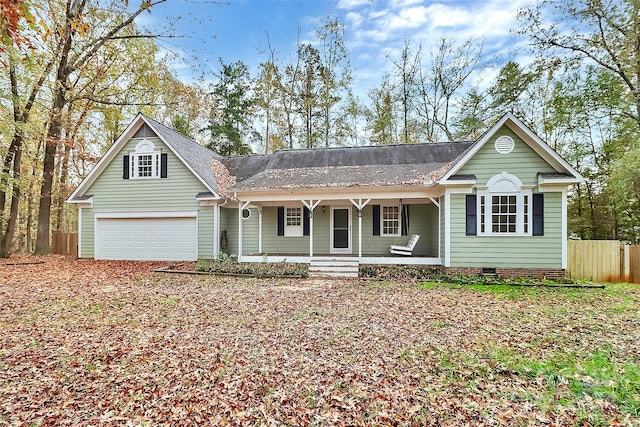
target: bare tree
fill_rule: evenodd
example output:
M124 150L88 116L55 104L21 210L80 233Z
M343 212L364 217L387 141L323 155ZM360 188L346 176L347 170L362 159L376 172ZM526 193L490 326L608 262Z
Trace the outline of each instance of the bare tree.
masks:
M416 137L413 131L412 111L414 111L414 104L417 80L420 70L421 46L414 53L411 49L411 44L409 39L405 39L404 47L401 52L399 60L391 59L396 71L395 76L396 81L395 86L397 93L397 99L400 105L400 112L402 119L402 134L401 143L405 143L416 142Z
M430 67L425 71L422 67L416 82L417 90L416 111L419 116L426 121L428 127L427 138L432 141L439 139L438 135L442 132L449 141L455 140L455 133L452 124L453 108L457 96L470 76L479 67L482 50L482 42L473 39L467 41L457 47L453 41L443 36L439 40L435 48L430 55Z

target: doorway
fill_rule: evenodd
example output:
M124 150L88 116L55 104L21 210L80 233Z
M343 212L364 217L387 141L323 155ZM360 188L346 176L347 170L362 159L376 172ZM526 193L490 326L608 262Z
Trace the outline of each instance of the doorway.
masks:
M331 207L331 236L330 240L331 248L330 252L333 254L352 254L351 243L351 207Z

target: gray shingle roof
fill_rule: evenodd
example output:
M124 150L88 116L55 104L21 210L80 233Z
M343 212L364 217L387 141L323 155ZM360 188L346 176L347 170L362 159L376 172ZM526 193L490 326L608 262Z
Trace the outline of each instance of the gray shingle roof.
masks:
M339 148L284 150L268 155L225 158L221 160L236 178L236 183L228 191L270 190L299 188L395 186L417 184L439 179L449 168L473 143L469 142L460 143L439 143Z
M212 157L217 158L222 157L208 148L199 144L149 117L145 115L144 117L149 125L165 142L171 146L211 189L218 191L216 178L212 169L210 160Z
M476 175L474 174L456 174L449 177L449 180L454 181L470 180L474 180L476 179Z
M538 176L545 178L570 178L574 176L568 173L554 172L549 173L545 172L540 172L539 171Z

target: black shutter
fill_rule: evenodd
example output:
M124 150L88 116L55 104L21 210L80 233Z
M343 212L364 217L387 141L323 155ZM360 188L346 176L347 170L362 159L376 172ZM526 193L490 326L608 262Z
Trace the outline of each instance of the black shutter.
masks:
M280 236L284 236L285 221L284 214L284 207L280 206L281 207L277 207L277 235Z
M123 179L129 179L130 163L130 159L129 155L124 155L123 158Z
M537 194L533 194L533 215L532 219L533 225L532 234L535 236L544 236L544 193L539 193Z
M373 236L380 236L380 205L374 205L372 206L373 210Z
M160 177L163 178L167 178L167 161L168 157L167 153L161 153L160 158L161 163L160 168Z
M405 204L404 203L401 207L401 235L404 236L408 236L409 234L409 205Z
M310 210L305 206L303 209L303 236L309 236L310 232L310 218L309 213L310 215Z
M471 194L466 196L466 235L470 236L477 235L477 205L476 203L477 199L476 195Z

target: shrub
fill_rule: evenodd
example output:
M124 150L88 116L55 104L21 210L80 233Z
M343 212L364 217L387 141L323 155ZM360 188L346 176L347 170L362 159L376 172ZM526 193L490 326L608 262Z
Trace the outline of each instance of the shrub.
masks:
M286 277L308 277L308 267L306 264L290 263L284 261L276 263L238 263L236 255L220 254L216 260L202 260L197 262L196 270L211 273L225 275L246 275L261 278Z
M440 267L434 266L415 266L383 265L362 265L360 268L360 277L380 279L381 280L406 280L425 281L443 283L454 283L460 285L509 285L538 284L553 285L572 284L576 282L570 279L542 280L525 277L521 278L503 277L488 275L447 274Z
M360 268L360 277L381 279L382 280L436 280L443 275L442 269L438 267L412 266L384 265L362 265Z

